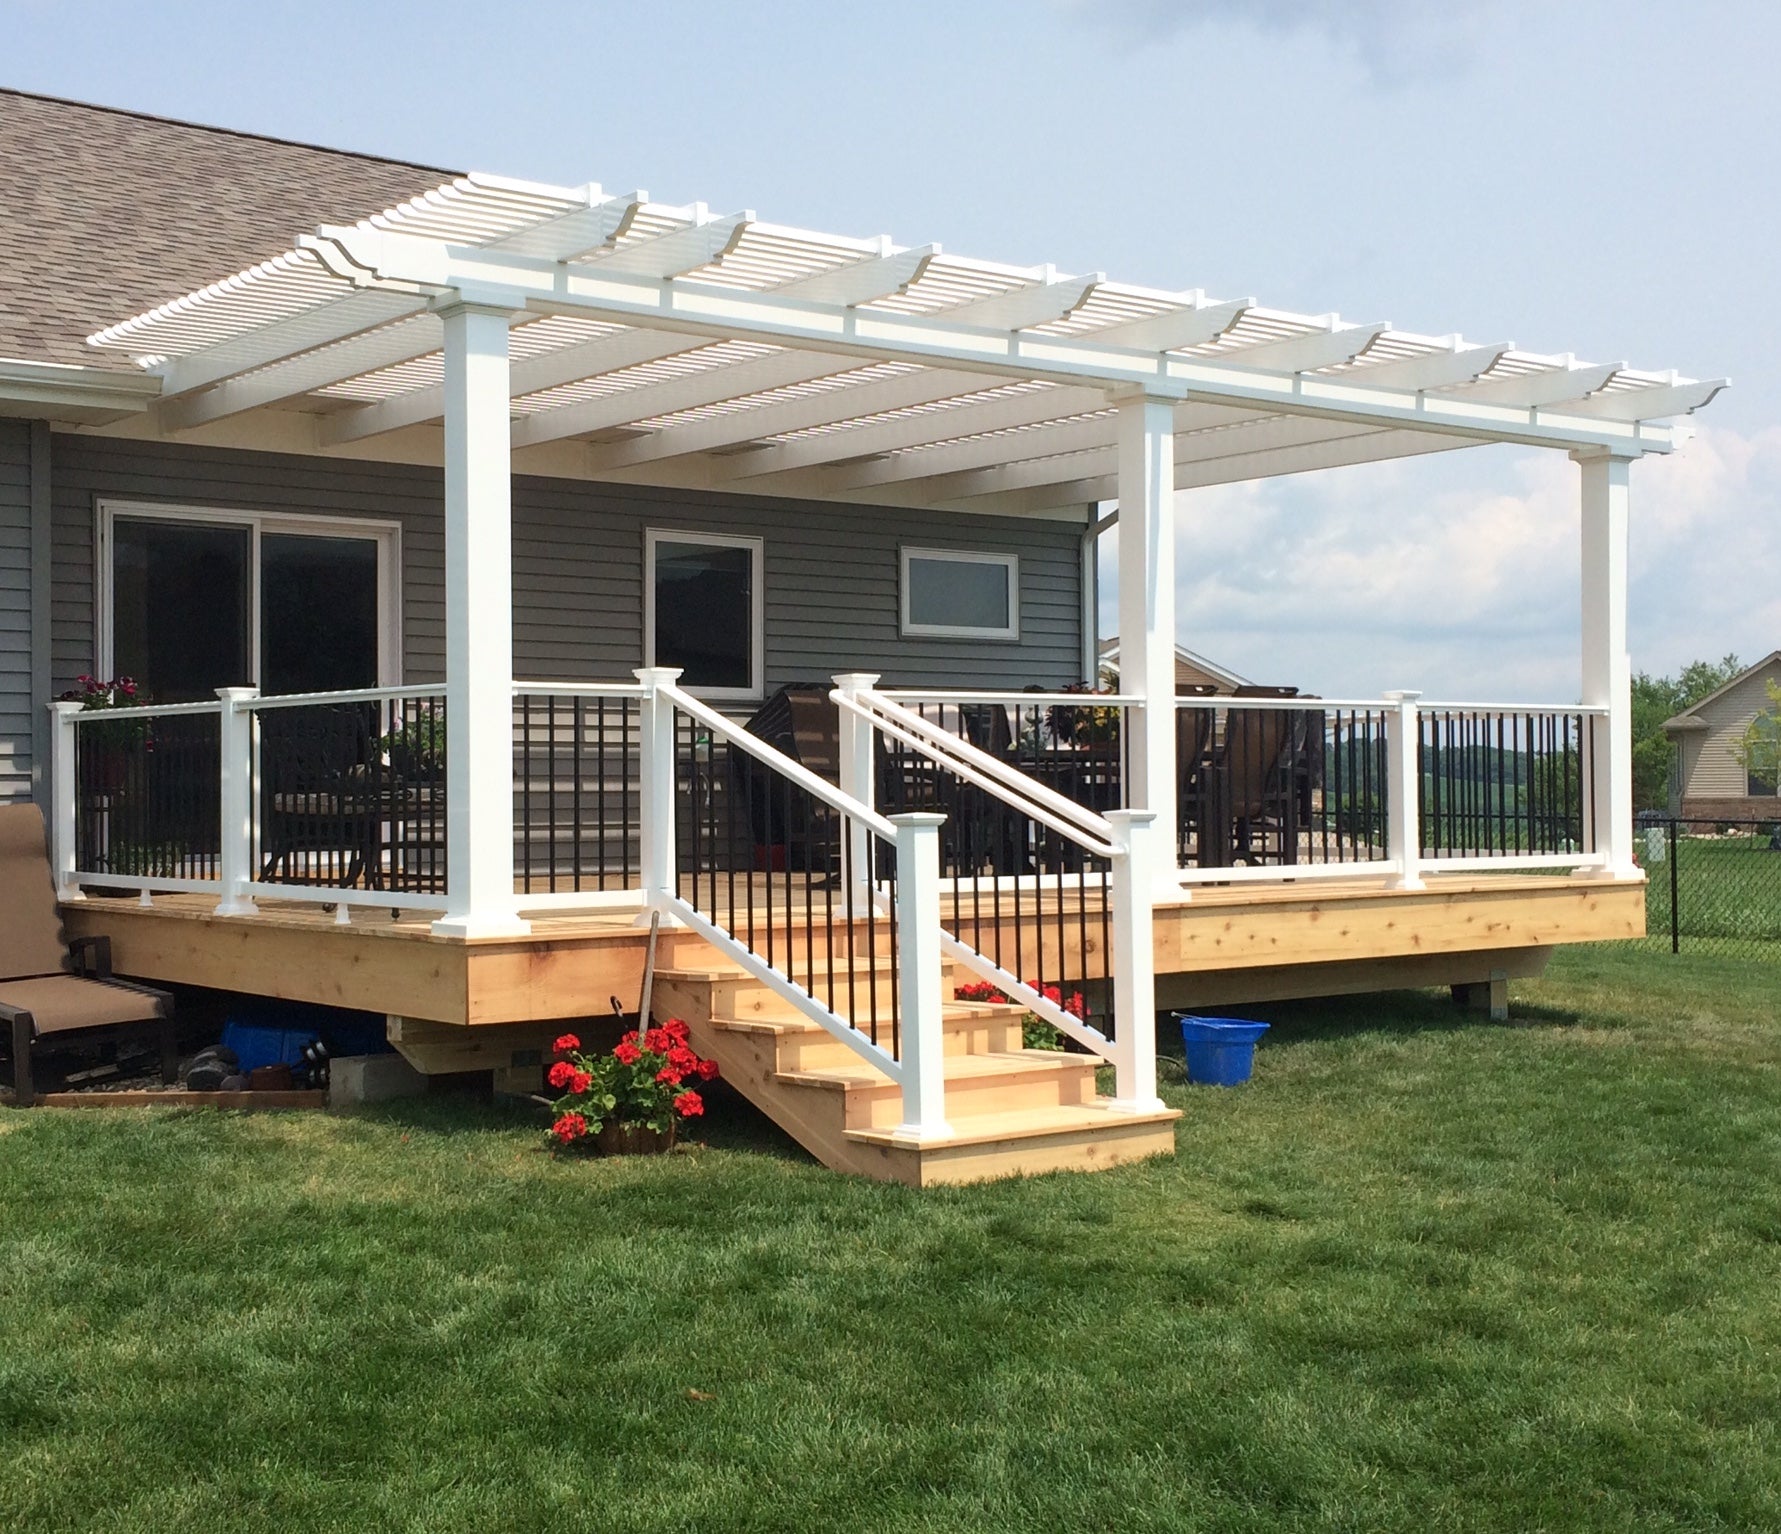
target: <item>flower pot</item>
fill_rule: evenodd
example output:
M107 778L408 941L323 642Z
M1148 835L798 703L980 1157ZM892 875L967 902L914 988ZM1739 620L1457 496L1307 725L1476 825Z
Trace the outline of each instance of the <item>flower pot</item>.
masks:
M613 1155L636 1155L661 1154L670 1149L675 1142L676 1126L672 1124L665 1133L644 1125L624 1124L609 1122L604 1125L595 1137L595 1145L601 1153Z
M1177 1013L1183 1032L1188 1078L1194 1084L1233 1086L1247 1082L1251 1077L1256 1042L1270 1025L1244 1020L1209 1018Z

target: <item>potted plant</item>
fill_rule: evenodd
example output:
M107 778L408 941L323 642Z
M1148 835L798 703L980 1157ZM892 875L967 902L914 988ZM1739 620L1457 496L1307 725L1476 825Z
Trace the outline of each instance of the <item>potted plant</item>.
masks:
M391 768L398 777L411 781L438 776L444 767L446 748L446 723L442 715L429 708L421 710L378 739L378 750L387 755Z
M1119 742L1119 706L1089 703L1081 704L1054 704L1047 712L1046 722L1056 744L1082 748L1115 745ZM1083 695L1087 698L1110 696L1108 690L1077 682L1064 688L1064 692Z
M81 776L84 787L100 793L115 793L124 783L130 758L136 751L153 749L148 719L141 717L96 721L79 727ZM80 702L83 713L139 707L146 702L133 678L122 676L103 681L85 673L76 678L77 686L60 695L63 701Z
M715 1061L700 1058L690 1047L688 1026L676 1018L659 1026L624 1034L609 1054L587 1055L576 1034L564 1034L555 1041L553 1051L558 1057L547 1073L549 1084L561 1094L552 1105L555 1117L548 1135L559 1149L591 1144L605 1153L656 1154L673 1146L680 1120L700 1116L705 1108L700 1094L689 1082L710 1082L720 1074Z

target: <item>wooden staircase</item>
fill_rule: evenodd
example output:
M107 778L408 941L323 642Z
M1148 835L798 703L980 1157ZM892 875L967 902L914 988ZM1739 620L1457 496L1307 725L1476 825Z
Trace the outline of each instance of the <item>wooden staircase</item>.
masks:
M717 1060L725 1078L827 1166L918 1187L1064 1169L1093 1170L1173 1151L1176 1110L1122 1113L1096 1094L1096 1059L1087 1055L1022 1048L1022 1008L1009 1005L951 1001L944 1011L945 1110L954 1136L915 1145L897 1137L903 1101L899 1086L775 991L690 934L675 934L664 941L664 965L656 970L653 1015L679 1017L689 1025L697 1052ZM889 984L879 980L880 1042L889 1041ZM836 958L862 972L868 961ZM954 989L950 964L945 979L946 995Z

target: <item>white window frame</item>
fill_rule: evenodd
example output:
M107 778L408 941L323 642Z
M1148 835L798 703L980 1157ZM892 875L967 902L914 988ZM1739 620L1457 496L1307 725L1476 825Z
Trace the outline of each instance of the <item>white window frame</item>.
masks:
M905 637L935 637L980 639L996 641L1018 641L1020 637L1020 587L1018 555L956 549L905 546L900 549L900 633ZM1007 571L1009 623L1004 627L981 627L966 625L926 624L913 622L910 615L910 563L912 559L1000 565Z
M751 553L750 680L748 687L688 686L686 690L698 697L714 700L758 700L764 696L765 664L764 538L759 537L651 527L646 529L643 604L643 653L645 666L655 667L656 595L656 550L663 543L683 545L748 549Z
M101 676L114 676L115 523L119 517L167 521L190 521L249 528L250 534L250 583L249 650L253 685L259 685L262 664L261 541L263 534L359 538L376 542L379 612L376 686L399 686L403 677L401 579L401 525L389 520L104 499L97 502L95 547L96 669Z

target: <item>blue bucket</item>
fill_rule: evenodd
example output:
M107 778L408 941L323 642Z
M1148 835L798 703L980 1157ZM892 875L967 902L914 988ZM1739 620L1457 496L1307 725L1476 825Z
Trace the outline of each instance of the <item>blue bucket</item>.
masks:
M1242 1020L1211 1018L1179 1014L1186 1055L1188 1080L1197 1084L1232 1086L1248 1081L1251 1077L1256 1042L1268 1028L1268 1024Z

